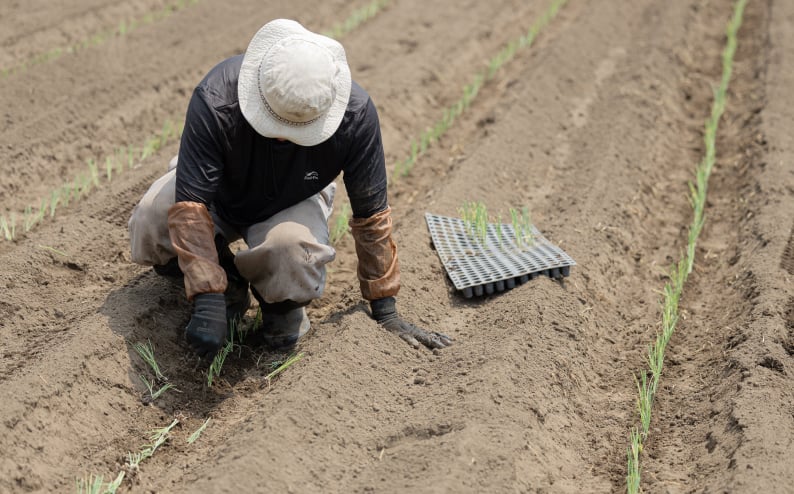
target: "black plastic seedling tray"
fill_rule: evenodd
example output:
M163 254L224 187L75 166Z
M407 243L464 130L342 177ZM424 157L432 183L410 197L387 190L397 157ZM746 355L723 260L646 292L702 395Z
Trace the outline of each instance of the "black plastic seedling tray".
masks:
M511 224L501 224L501 242L496 225L488 224L484 243L470 234L463 219L434 215L426 212L425 216L434 246L455 288L460 291L465 298L486 295L511 289L541 275L557 278L570 276L570 267L577 264L567 253L547 240L533 225L531 245L519 241Z

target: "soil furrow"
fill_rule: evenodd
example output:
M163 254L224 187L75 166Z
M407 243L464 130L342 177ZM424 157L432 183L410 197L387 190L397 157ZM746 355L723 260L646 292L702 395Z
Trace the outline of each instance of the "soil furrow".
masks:
M749 2L740 36L727 110L718 135L718 161L709 191L709 207L696 267L684 297L685 320L671 342L670 360L657 404L659 413L646 467L649 492L703 491L784 492L792 482L787 456L794 439L794 388L787 376L793 360L786 346L789 337L792 284L779 265L787 244L787 225L794 210L794 176L785 164L791 160L792 149L787 136L778 124L793 113L784 89L794 74L780 57L786 57L792 38L780 20L793 18L794 10L781 2Z

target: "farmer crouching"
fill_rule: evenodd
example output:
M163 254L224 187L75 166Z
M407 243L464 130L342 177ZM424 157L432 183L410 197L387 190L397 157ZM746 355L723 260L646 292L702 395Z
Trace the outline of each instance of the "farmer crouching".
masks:
M352 80L343 47L337 41L308 31L297 22L281 19L268 23L257 32L244 54L227 59L211 70L194 91L188 107L180 148L167 173L153 184L133 211L129 226L133 262L152 266L160 275L183 276L187 298L193 302L193 313L186 329L186 340L202 356L214 356L227 338L228 322L243 315L250 305L249 288L261 306L266 343L275 348L293 346L311 327L304 307L323 293L326 277L325 265L335 259L335 251L329 244L328 219L332 211L336 178L341 171L354 215L350 222L358 259L358 275L362 296L369 301L374 320L415 347L442 348L452 343L447 336L424 330L400 318L394 305L401 283L396 246L392 238L391 210L388 204L386 171L377 112L367 93ZM248 248L233 255L228 244L242 237Z

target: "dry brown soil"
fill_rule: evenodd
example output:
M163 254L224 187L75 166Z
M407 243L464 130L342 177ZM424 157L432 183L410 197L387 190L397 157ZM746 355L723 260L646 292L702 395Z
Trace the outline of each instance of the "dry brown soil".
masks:
M13 242L0 243L0 492L74 492L74 478L95 472L110 477L123 470L127 452L141 448L150 430L180 418L171 440L125 479L122 492L619 492L625 489L627 431L637 423L635 378L660 321L658 303L666 269L682 252L690 216L686 184L703 153L702 129L721 70L720 52L733 3L728 0L571 0L528 51L523 51L484 88L476 102L406 178L390 186L404 278L398 305L406 318L455 337L455 346L436 353L410 348L372 322L358 293L352 241L342 240L325 296L309 308L315 331L299 345L305 357L269 387L262 378L280 356L246 343L230 357L218 382L208 390L205 369L184 344L181 333L191 311L180 288L129 261L126 221L134 204L178 150L174 142ZM750 0L724 118L697 266L685 290L680 328L673 337L645 453L643 485L647 492L794 492L794 236L794 97L794 4L788 0ZM179 120L194 85L220 59L243 51L258 26L275 17L293 17L314 30L328 29L366 1L278 2L204 0L132 32L0 79L0 214L20 213L83 170L88 157L103 157L121 146L138 146L168 119ZM393 0L384 11L343 38L355 79L369 91L378 107L390 167L407 152L409 139L431 125L502 44L522 34L547 6L546 0L451 1ZM579 262L564 283L539 278L504 294L464 301L452 290L431 247L423 213L453 214L468 200L483 200L493 212L527 204L538 227ZM7 66L166 5L158 0L85 0L64 2L5 1L0 14L0 66ZM147 371L131 344L151 339L164 372L178 389L147 405L138 375ZM192 446L185 439L209 417L213 420Z

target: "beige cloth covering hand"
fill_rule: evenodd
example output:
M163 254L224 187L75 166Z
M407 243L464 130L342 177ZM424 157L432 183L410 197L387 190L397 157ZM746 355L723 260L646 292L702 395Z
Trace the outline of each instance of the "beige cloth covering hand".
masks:
M400 287L400 273L396 245L391 237L392 230L391 207L368 218L352 218L349 222L354 240L358 259L358 276L362 296L367 300L374 300L396 295Z
M178 258L179 266L184 274L184 281L186 293L188 300L192 300L195 295L205 293L224 293L227 287L227 280L226 273L220 265L214 239L214 228L212 219L205 205L197 202L178 202L168 209L168 228L171 241Z

